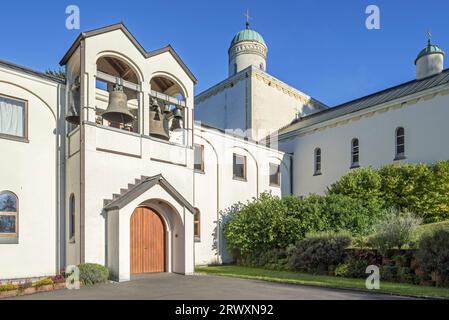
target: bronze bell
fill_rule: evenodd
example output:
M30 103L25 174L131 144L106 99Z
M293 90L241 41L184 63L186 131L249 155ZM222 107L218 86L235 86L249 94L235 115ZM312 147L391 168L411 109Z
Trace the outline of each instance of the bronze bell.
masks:
M175 108L173 115L174 113L174 118L178 120L183 120L183 117L181 109L177 108L176 110Z
M127 104L127 100L128 102L127 96L124 92L122 86L118 85L114 85L113 91L110 94L109 100L109 104L107 110L101 115L104 119L110 122L127 124L134 121L134 116L129 110Z
M152 105L150 109L150 136L169 141L170 137L168 125L168 121L162 112L160 107L157 102L154 98L152 101Z
M181 110L177 108L177 109L174 110L173 115L174 115L171 128L171 131L182 129L182 124L183 118Z
M71 91L71 100L69 110L65 117L65 120L70 123L74 125L79 125L80 123L80 89L79 87Z

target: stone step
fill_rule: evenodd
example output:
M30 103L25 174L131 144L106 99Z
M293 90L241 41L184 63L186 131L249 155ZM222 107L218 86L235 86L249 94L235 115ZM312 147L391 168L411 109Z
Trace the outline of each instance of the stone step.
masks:
M113 200L117 200L121 195L119 194L113 194Z
M126 194L129 190L127 189L121 189L120 191L120 195L122 195Z

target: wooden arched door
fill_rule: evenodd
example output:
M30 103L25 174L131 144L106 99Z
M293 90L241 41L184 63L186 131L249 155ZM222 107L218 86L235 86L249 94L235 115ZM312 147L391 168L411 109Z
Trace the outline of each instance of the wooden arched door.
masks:
M165 225L161 217L153 210L146 208L137 208L134 212L131 221L131 274L156 273L161 273L166 271L165 265L166 263L166 232Z

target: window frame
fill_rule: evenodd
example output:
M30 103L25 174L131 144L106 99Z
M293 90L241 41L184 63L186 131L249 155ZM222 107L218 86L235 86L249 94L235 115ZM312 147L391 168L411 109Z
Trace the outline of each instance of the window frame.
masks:
M247 156L238 154L237 153L233 153L233 180L247 182ZM244 159L243 177L240 177L236 175L235 169L237 157L240 157Z
M357 138L353 138L351 141L351 169L360 168L360 140ZM357 157L357 161L355 161L354 157ZM353 144L357 143L357 145L356 146Z
M76 242L76 199L74 194L72 193L69 198L69 239L69 243L73 243L72 244Z
M201 242L201 211L197 208L195 208L194 219L194 239L196 243ZM196 234L196 226L198 226L198 234Z
M0 195L1 194L7 193L15 197L16 212L0 212L0 216L14 216L16 220L15 223L15 233L0 233L0 244L18 244L19 234L19 214L20 210L19 205L19 197L13 192L9 190L2 190L4 191L0 191Z
M273 163L269 163L269 183L270 187L280 187L281 185L281 165L279 164ZM276 174L277 178L277 182L275 183L273 183L271 179L273 175L272 172L272 166L276 166L277 168L278 169Z
M205 152L204 154L205 149L204 145L196 144L194 144L194 161L195 162L195 153L196 148L200 148L201 152L201 169L197 169L195 166L196 166L196 163L195 163L194 164L194 170L197 174L198 173L204 174L205 172Z
M406 135L405 128L401 126L399 127L397 127L395 131L395 156L394 161L396 161L406 159ZM398 140L401 138L403 138L403 140L402 144L399 144ZM403 151L404 152L398 152L400 147L402 147ZM399 135L399 131L402 130L402 135Z
M322 175L322 149L320 148L315 148L314 153L314 176L318 176ZM318 162L318 158L319 156L319 160Z
M23 99L1 93L0 94L0 98L8 99L11 100L19 102L24 104L23 117L22 122L23 120L23 136L16 136L3 133L0 132L0 139L10 140L20 142L29 143L28 128L28 104L29 106L28 100Z

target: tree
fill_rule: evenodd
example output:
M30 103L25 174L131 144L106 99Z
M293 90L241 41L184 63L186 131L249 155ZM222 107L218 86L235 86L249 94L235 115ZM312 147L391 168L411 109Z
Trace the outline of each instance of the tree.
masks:
M49 69L45 72L47 75L55 77L65 81L66 79L66 73L64 68L60 68L59 70L53 70Z

